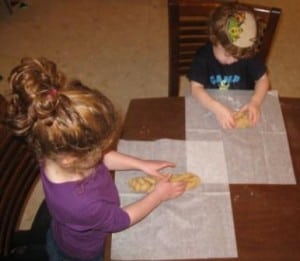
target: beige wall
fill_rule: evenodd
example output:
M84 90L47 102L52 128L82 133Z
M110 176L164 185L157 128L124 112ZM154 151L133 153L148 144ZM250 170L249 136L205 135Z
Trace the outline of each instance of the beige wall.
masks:
M268 61L268 65L273 89L278 89L280 96L293 96L300 97L300 87L297 81L297 75L300 75L300 35L300 5L298 0L283 0L279 1L271 0L248 0L244 2L277 7L281 8L282 12L274 42Z
M111 0L101 1L97 0L79 1L74 5L73 1L62 1L56 0L48 1L28 0L29 8L17 11L10 17L0 1L0 73L5 77L5 81L0 82L0 93L8 93L6 79L11 69L23 55L45 56L56 61L65 72L72 77L78 77L92 87L100 88L125 110L130 98L167 95L168 68L167 31L167 0ZM300 97L300 88L297 81L298 70L300 63L299 55L300 37L300 25L298 21L300 14L300 5L298 0L239 0L242 2L281 7L282 13L274 43L268 62L269 71L273 89L278 89L280 96L289 96ZM124 83L127 87L124 93Z

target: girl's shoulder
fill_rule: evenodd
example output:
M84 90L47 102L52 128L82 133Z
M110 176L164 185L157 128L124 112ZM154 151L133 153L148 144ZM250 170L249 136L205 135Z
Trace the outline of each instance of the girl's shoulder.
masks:
M91 177L97 174L105 172L106 170L105 166L101 163L100 163L96 166L95 167L79 171L75 169L66 169L61 166L56 162L51 160L45 160L43 164L41 166L41 172L49 182L57 184L68 183L82 181Z

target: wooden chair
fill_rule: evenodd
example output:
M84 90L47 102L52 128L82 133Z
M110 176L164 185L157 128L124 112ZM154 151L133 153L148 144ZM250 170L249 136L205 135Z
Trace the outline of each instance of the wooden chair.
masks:
M4 0L4 3L10 15L11 14L13 13L13 8L10 0Z
M20 139L12 135L11 131L1 124L6 106L6 101L0 94L0 185L0 256L1 260L30 260L46 260L47 256L44 249L45 239L45 232L49 226L50 218L46 205L43 203L38 212L32 226L31 230L25 231L18 231L18 226L24 209L31 191L39 176L39 165L34 155L28 149L25 143Z
M189 69L196 51L199 47L206 44L208 40L208 28L207 24L210 13L221 4L225 2L238 2L231 0L226 1L218 0L168 0L169 24L169 77L168 96L179 96L180 77L186 75ZM248 4L254 11L258 17L265 24L264 34L259 54L265 62L269 53L277 24L281 13L281 9L273 7L254 6Z

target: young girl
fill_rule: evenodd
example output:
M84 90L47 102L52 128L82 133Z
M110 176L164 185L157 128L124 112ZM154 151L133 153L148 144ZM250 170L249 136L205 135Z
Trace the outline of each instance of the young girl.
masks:
M44 58L38 59L25 58L21 60L21 64L15 67L10 74L9 81L12 93L6 119L7 124L18 136L25 136L30 146L32 146L40 161L41 177L47 203L52 219L52 224L47 236L47 249L50 260L103 260L104 241L107 234L125 229L137 223L164 201L174 198L182 194L186 188L184 183L170 183L167 177L162 176L159 171L167 167L174 167L172 163L164 161L144 160L119 153L110 149L119 127L117 114L111 102L99 91L90 89L78 81L67 81L64 75L58 71L54 63ZM153 191L140 200L128 206L120 207L118 193L111 176L109 170L124 170L127 169L137 169L154 176L159 176L161 180Z
M260 113L260 107L269 88L269 82L265 65L256 55L258 51L259 41L261 37L261 27L257 22L253 12L247 6L236 3L232 4L225 4L216 9L209 22L209 33L210 43L200 48L197 52L188 75L190 82L192 94L203 106L214 113L222 128L234 128L233 111L211 97L205 89L217 89L224 90L231 89L254 90L254 94L248 103L241 108L242 111L247 111L251 124L255 125L259 119Z

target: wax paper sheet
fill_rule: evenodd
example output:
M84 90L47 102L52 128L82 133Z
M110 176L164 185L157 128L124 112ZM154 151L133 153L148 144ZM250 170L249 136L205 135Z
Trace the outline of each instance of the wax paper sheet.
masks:
M262 106L261 119L255 128L225 130L220 127L214 115L205 109L189 95L185 98L186 112L186 141L182 141L162 139L153 142L133 141L121 141L118 148L119 151L145 158L167 160L175 162L177 168L165 170L176 173L188 171L198 174L201 180L201 185L197 189L186 192L182 197L163 203L139 224L119 233L113 234L111 256L113 260L169 260L203 258L224 258L237 257L237 252L229 190L229 183L244 184L295 184L296 182L292 165L287 137L277 92L271 91L267 96ZM210 91L211 96L237 111L248 101L253 93L249 91L229 91L225 93L218 91ZM128 205L144 195L133 193L128 189L128 179L144 174L136 171L116 172L116 183L119 190L122 205Z
M190 171L200 176L201 184L198 188L186 192L180 197L163 203L140 223L124 231L112 235L112 243L111 256L112 260L167 260L200 258L236 257L237 253L233 222L227 171L222 142L218 141L209 142L205 141L182 141L163 139L152 142L134 141L120 141L118 148L120 152L150 159L168 160L176 163L176 167L172 169L165 169L166 173L176 173ZM118 171L114 177L119 191L122 205L126 205L136 201L145 195L131 192L128 186L128 180L133 177L140 176L146 174L136 171ZM213 165L211 159L212 156L214 160Z
M192 97L187 95L185 99L186 117L186 140L206 140L212 142L222 142L223 144L228 174L229 183L238 184L244 183L249 184L296 184L286 132L277 92L272 91L268 93L263 103L261 110L261 119L255 128L225 130L220 127L213 113L207 110L203 107ZM250 98L253 93L252 91L242 91L208 91L213 97L234 110L239 110ZM215 159L211 158L212 162Z

